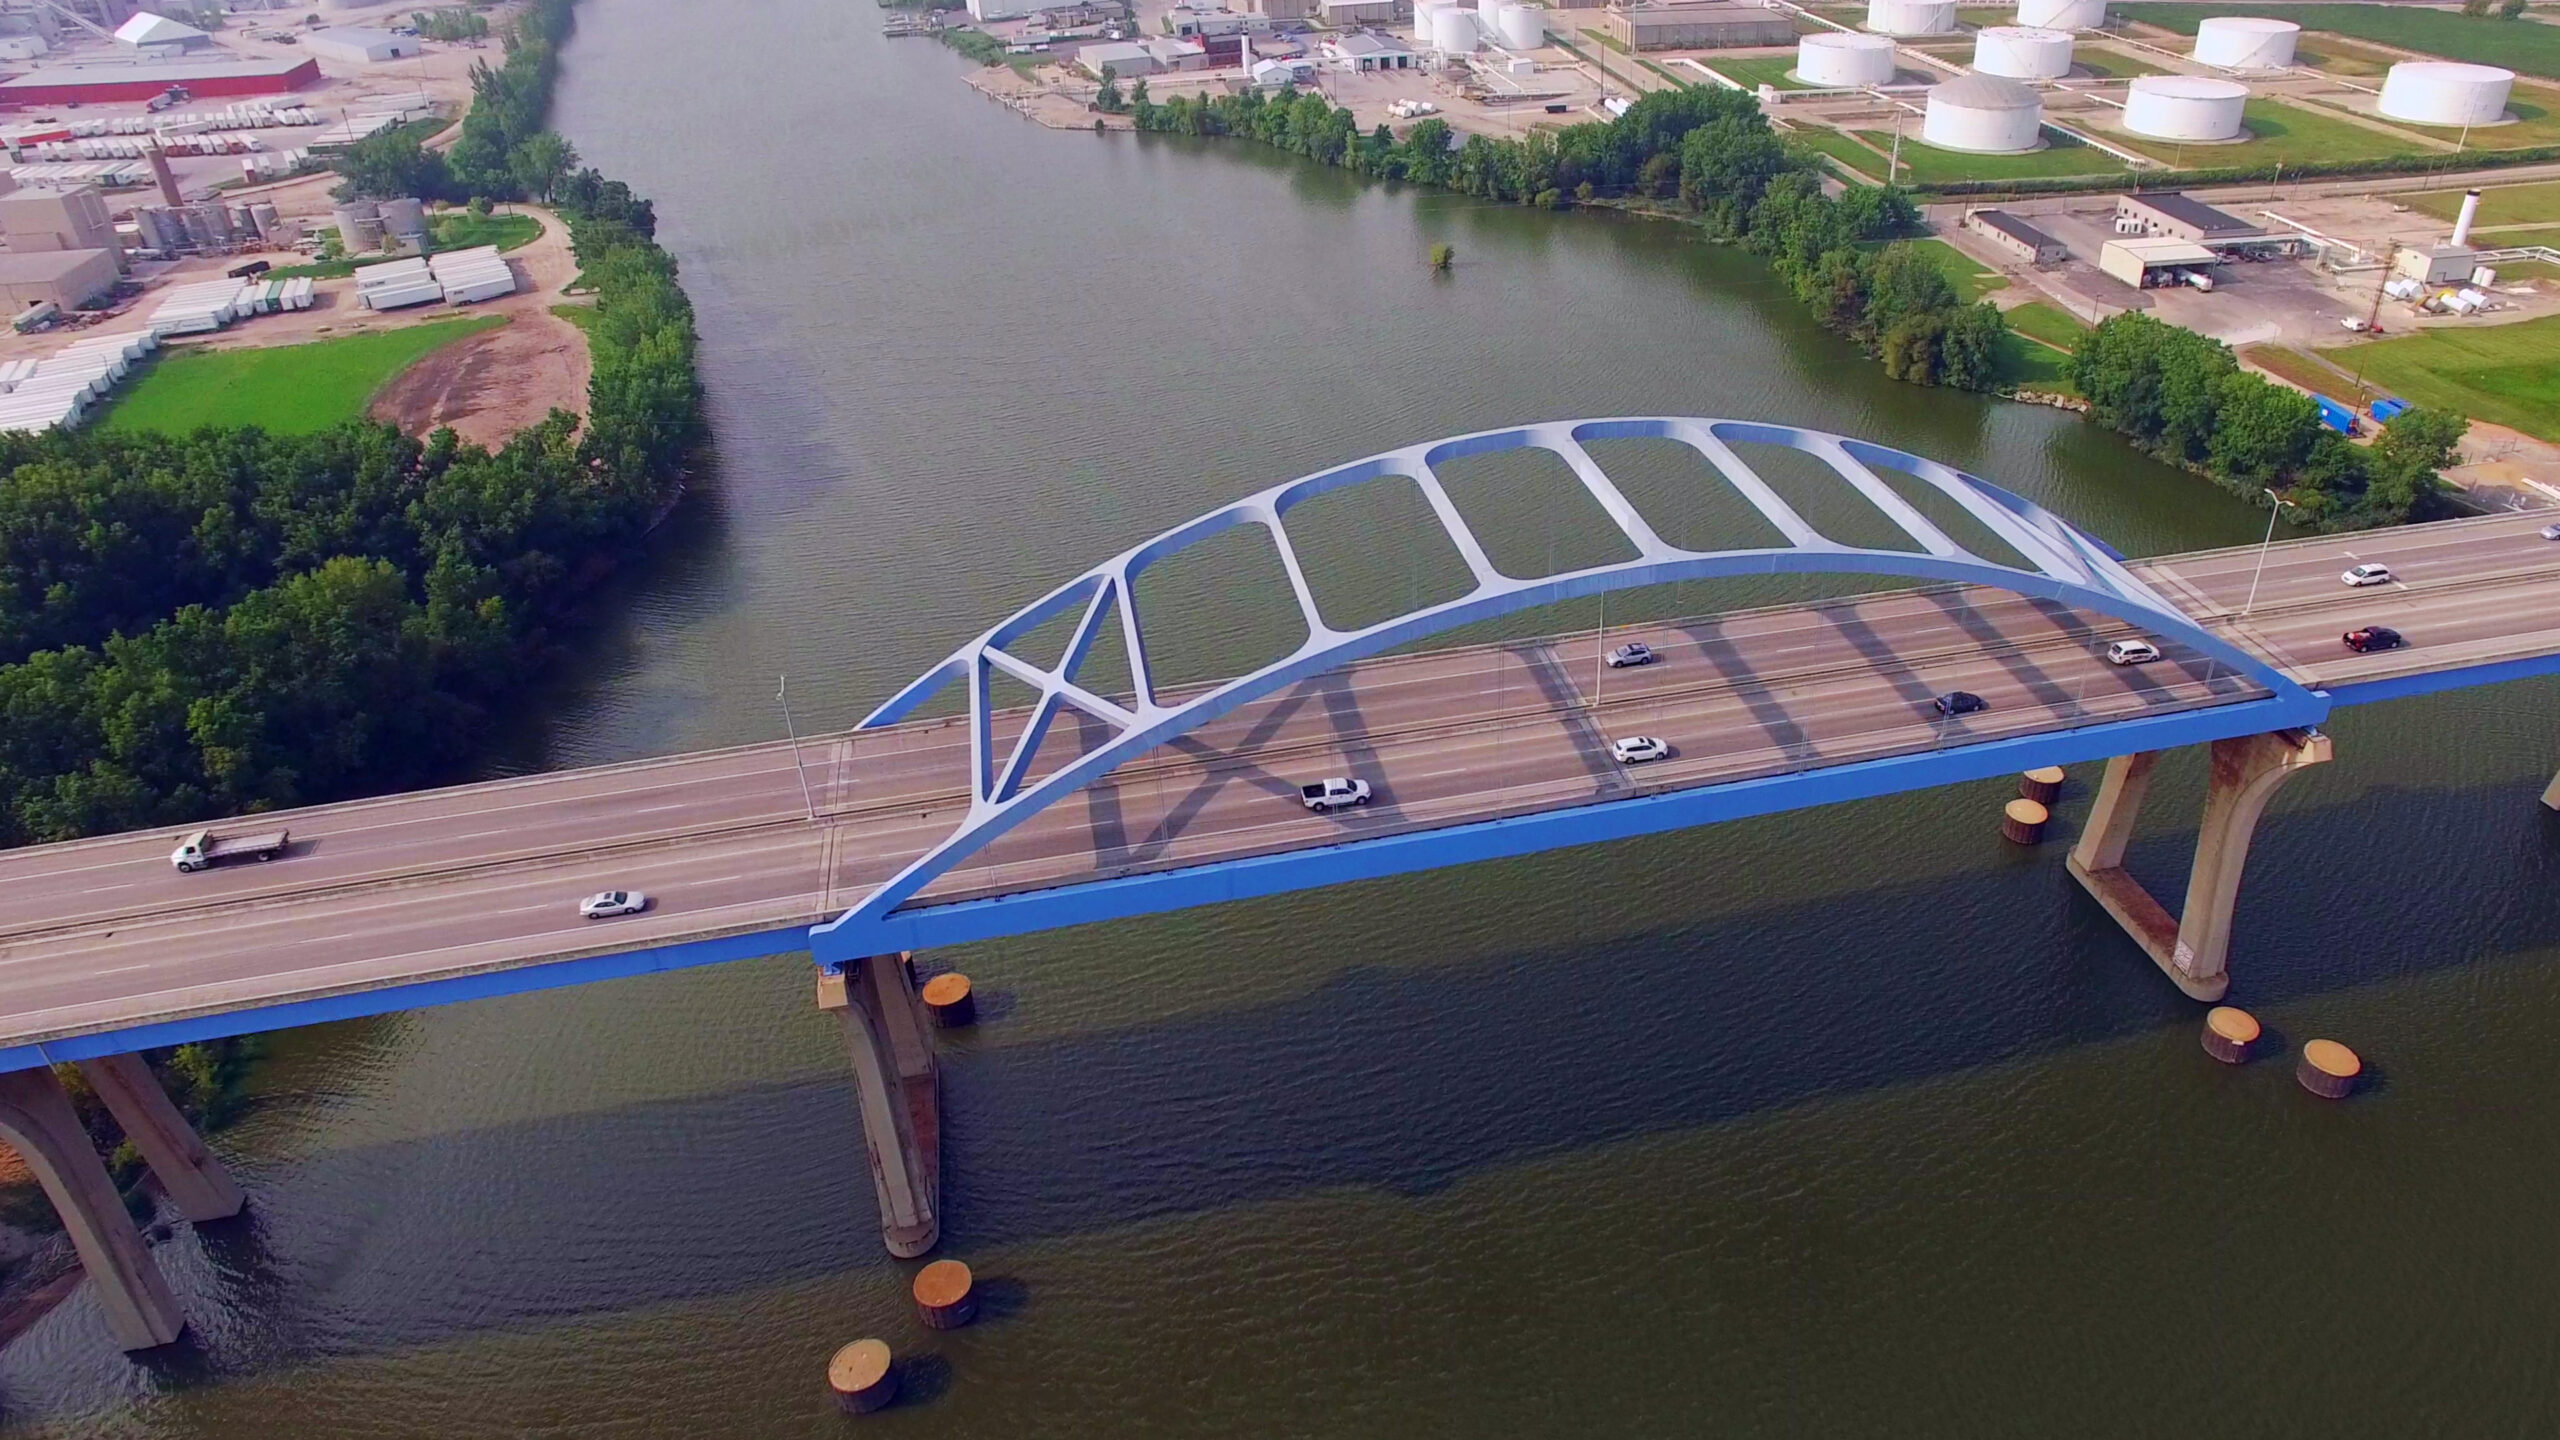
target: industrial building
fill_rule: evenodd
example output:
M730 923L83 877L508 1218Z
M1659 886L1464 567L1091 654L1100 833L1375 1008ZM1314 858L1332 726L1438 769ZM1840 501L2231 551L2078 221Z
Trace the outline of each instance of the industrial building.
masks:
M2058 79L2070 72L2073 61L2073 37L2068 31L2014 26L1993 26L1977 30L1972 68L1982 73L2020 80Z
M1805 84L1820 87L1864 87L1891 84L1896 72L1896 42L1883 35L1824 32L1804 36L1799 42L1794 78Z
M2450 127L2494 124L2504 119L2515 75L2512 71L2492 66L2441 61L2413 61L2394 64L2386 75L2377 108L2383 117L2419 124Z
M2278 69L2293 65L2300 26L2290 21L2256 17L2213 17L2200 20L2190 58L2204 64L2227 69Z
M24 253L105 250L122 262L120 250L104 199L97 189L85 186L67 190L28 189L0 195L0 234L11 252Z
M1608 32L1633 51L1783 45L1797 38L1793 23L1785 13L1734 3L1707 2L1687 4L1651 4L1612 10L1607 18Z
M2031 265L2045 267L2061 264L2068 258L2068 249L2061 241L2016 216L1997 209L1974 209L1966 212L1961 224L2000 250Z
M1411 20L1413 12L1410 0L1319 0L1317 10L1324 23L1338 27L1349 27L1373 24L1390 24Z
M50 67L0 81L0 108L152 100L173 86L183 86L196 98L287 93L321 81L317 60L257 59Z
M2102 248L2099 265L2100 271L2136 289L2183 283L2187 275L2206 276L2219 257L2213 251L2193 241L2163 236L2106 241Z
M0 252L0 300L13 315L37 305L50 303L67 312L108 292L120 277L115 252L107 249Z
M1276 21L1298 21L1312 18L1315 13L1314 0L1242 0L1250 11Z
M2013 80L1974 73L1942 83L1928 90L1922 133L1923 142L1942 149L1983 154L2021 153L2041 145L2042 101L2032 89Z
M371 64L424 54L424 44L418 37L397 34L384 30L360 27L334 27L306 33L300 43L316 57L352 64Z
M2118 235L2173 238L2203 244L2264 237L2264 229L2176 191L2120 195L2117 200L2114 228Z
M2124 129L2138 135L2184 142L2232 141L2241 138L2248 88L2237 82L2207 77L2164 74L2135 77L2129 85L2123 112Z
M198 28L151 12L136 12L114 31L114 39L148 57L165 58L212 45L211 35Z
M1367 32L1357 32L1324 41L1323 54L1340 69L1365 72L1419 69L1419 58L1413 50L1393 38Z

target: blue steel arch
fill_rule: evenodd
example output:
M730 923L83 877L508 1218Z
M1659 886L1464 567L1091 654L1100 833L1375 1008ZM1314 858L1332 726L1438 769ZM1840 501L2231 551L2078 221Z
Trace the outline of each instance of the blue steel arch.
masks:
M949 869L1048 806L1123 764L1252 701L1329 670L1458 626L1568 599L1679 581L1779 573L1858 573L1972 583L2067 603L2137 625L2223 663L2282 698L2311 698L2299 684L2198 624L2128 571L2115 549L2019 495L1925 457L1856 439L1787 425L1684 417L1622 417L1525 425L1442 439L1353 462L1247 496L1149 539L1050 592L955 651L865 718L857 729L894 724L954 681L968 685L972 800L959 828L835 920L812 929L814 948L832 965L828 933L882 920ZM1148 661L1133 582L1146 567L1242 524L1262 526L1274 544L1308 634L1291 655L1177 704L1161 704ZM1461 596L1348 632L1325 623L1285 525L1291 508L1325 493L1393 475L1412 480L1471 573L1474 586ZM1433 469L1460 457L1530 447L1556 454L1638 552L1630 560L1526 580L1501 575L1476 541ZM1586 440L1657 437L1690 446L1786 538L1782 546L1695 552L1665 542L1582 447ZM1783 445L1821 460L1921 548L1918 552L1844 546L1823 537L1733 451L1735 442ZM1876 466L1906 472L1950 499L2029 562L2029 570L1986 559L1962 548L1875 473ZM1023 783L1042 741L1062 709L1070 706L1109 727L1112 738L1035 783ZM1117 616L1134 685L1133 707L1092 692L1074 680L1107 623ZM1037 691L1029 722L1007 756L994 753L990 681L1000 671ZM1068 613L1080 616L1058 662L1046 668L1011 654L1006 647Z

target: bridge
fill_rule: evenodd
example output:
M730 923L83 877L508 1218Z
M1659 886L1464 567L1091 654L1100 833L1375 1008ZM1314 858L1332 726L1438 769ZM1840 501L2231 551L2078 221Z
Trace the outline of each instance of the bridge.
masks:
M167 862L177 831L142 832L0 853L0 1135L28 1158L65 1216L122 1344L167 1344L185 1322L76 1124L49 1064L79 1064L186 1216L204 1222L238 1212L243 1198L133 1054L157 1046L806 949L819 963L818 1002L842 1017L886 1244L899 1255L923 1254L939 1236L937 1074L907 954L940 946L1340 883L2081 762L2105 761L2104 778L2069 867L2184 993L2210 1000L2227 987L2231 917L2253 826L2284 778L2332 756L2318 725L2334 708L2560 671L2560 545L2540 539L2541 516L2501 516L2135 561L2014 493L1924 458L1843 436L1736 420L1630 418L1534 425L1436 441L1312 475L1220 507L1073 578L962 646L846 733L304 809L271 818L295 837L284 861L178 875ZM1281 560L1301 641L1267 666L1210 686L1157 683L1136 581L1148 567L1238 527L1260 532ZM1467 574L1460 593L1354 629L1331 625L1288 528L1295 506L1367 485L1417 493ZM1456 460L1526 447L1556 456L1617 530L1628 558L1556 574L1510 576L1492 561L1439 475ZM1899 587L1860 596L1530 640L1414 651L1452 628L1581 597L1681 581L1777 574L1879 576ZM1765 524L1761 544L1705 551L1670 544L1585 447L1627 438L1684 446ZM2121 858L2161 752L2210 745L2211 779L2188 889L2176 915L2124 872ZM1832 539L1744 460L1739 446L1782 446L1808 456L1900 541L1881 549ZM1320 816L1297 804L1296 786L1332 774L1368 780L1375 804ZM647 914L581 922L576 898L607 887L647 891ZM1671 741L1668 760L1626 768L1608 758L1610 738L1638 732ZM2367 623L2400 628L2408 647L2358 655L2337 637ZM2150 666L2106 664L2108 643L2138 636L2164 653ZM1988 710L1945 718L1929 702L1953 688L1984 695ZM1645 641L1661 663L1609 671L1603 649ZM2349 589L2339 572L2363 561L2390 565L2389 586ZM1126 672L1115 686L1093 657L1116 645ZM918 719L939 698L959 713Z

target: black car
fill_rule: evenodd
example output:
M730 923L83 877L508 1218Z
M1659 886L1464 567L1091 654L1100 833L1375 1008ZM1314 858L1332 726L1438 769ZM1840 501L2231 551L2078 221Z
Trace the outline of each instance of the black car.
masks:
M2394 649L2406 643L2401 634L2391 628L2380 626L2367 626L2343 633L2342 642L2352 651L2361 653Z
M1980 695L1959 690L1947 692L1936 697L1932 703L1940 715L1951 716L1968 714L1986 710L1989 704Z

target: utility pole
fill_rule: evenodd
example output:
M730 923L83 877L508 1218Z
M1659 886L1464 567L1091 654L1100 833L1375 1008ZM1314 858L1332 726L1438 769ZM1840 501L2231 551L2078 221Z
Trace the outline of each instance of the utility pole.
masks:
M2262 487L2262 491L2271 502L2269 524L2253 572L2252 582L2248 598L2241 613L2241 618L2248 618L2254 607L2254 603L2277 519L2286 502L2270 488Z
M794 722L787 698L787 673L778 679L777 695L786 723L786 731L790 741L795 768L803 794L808 819L813 823L818 819L802 759Z
M1607 650L1605 641L1606 621L1606 590L1599 595L1599 623L1595 633L1595 675L1593 691L1593 709L1596 716L1600 705Z

